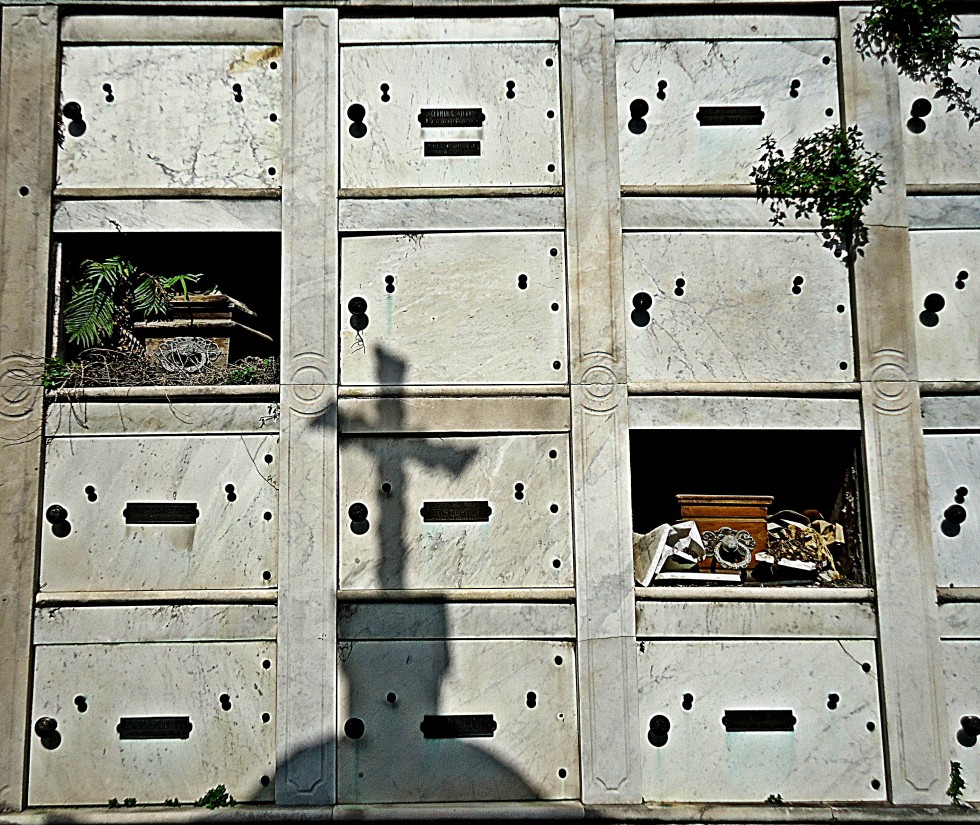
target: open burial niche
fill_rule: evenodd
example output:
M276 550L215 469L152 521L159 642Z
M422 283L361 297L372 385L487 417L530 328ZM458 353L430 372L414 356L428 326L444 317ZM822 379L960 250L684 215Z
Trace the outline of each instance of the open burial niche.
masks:
M869 578L861 503L860 435L853 431L632 429L630 436L632 491L634 570L638 585L813 584L830 586L867 585Z
M50 389L87 386L269 384L279 381L280 268L281 244L278 232L227 233L145 232L141 233L74 233L62 235L58 247L52 354L43 367L43 383Z

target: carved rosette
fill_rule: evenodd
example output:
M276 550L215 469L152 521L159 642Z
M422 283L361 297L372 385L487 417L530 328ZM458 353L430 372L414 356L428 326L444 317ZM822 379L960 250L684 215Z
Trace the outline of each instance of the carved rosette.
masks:
M290 410L299 415L314 417L324 412L329 405L331 396L328 390L331 385L326 358L317 353L308 352L299 354L291 358L289 380L282 385L283 401L287 403Z
M612 411L619 402L619 396L614 392L617 382L617 375L611 367L603 363L597 363L587 368L582 375L581 385L585 395L583 406L592 412L605 413Z
M874 352L871 363L870 377L874 410L887 415L900 415L910 407L912 399L912 378L908 359L906 354L896 349L884 348Z

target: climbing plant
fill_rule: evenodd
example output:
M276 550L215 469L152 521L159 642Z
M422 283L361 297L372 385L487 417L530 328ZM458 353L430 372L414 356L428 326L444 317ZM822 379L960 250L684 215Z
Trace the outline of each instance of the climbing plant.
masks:
M798 139L788 158L770 134L760 146L765 152L750 173L760 200L769 204L773 225L783 226L789 209L794 210L796 218L809 217L815 213L819 216L826 247L846 265L860 255L868 241L867 229L862 222L862 216L875 191L880 191L886 180L877 161L881 156L865 150L859 129L834 126Z
M936 87L935 98L948 100L947 112L958 109L966 116L970 127L980 120L980 108L972 99L972 90L959 85L949 75L956 63L964 67L980 59L980 50L962 45L959 36L959 26L951 11L952 3L947 0L879 0L855 30L855 46L862 57L893 61L901 73L917 82L929 82Z

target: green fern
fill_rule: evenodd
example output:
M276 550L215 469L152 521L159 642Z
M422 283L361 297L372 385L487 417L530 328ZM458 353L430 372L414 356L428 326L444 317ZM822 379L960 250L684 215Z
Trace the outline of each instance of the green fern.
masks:
M171 301L180 294L187 298L189 284L196 283L203 277L199 274L185 274L163 277L140 271L129 261L119 256L112 256L103 261L87 259L81 262L77 276L71 282L71 295L65 310L64 327L69 341L87 348L99 345L111 339L121 326L127 328L134 312L146 318L166 316Z

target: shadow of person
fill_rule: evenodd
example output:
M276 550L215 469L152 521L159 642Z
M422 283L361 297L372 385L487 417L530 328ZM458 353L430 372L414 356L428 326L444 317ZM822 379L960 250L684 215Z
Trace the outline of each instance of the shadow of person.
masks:
M368 450L383 483L378 511L370 516L368 529L378 530L381 552L376 568L377 586L392 598L340 604L338 614L339 664L338 737L291 754L276 770L300 769L299 776L329 762L329 750L337 748L337 802L352 804L423 802L531 800L538 797L532 784L475 738L499 736L493 716L495 699L491 686L497 682L493 659L467 660L455 667L445 600L419 601L406 586L406 566L415 554L427 552L422 540L418 502L407 502L405 495L411 473L433 471L459 476L477 455L477 448L460 449L435 439L417 438L402 388L408 364L379 345L375 348L378 383L386 392L376 403L376 421L367 421L347 412L340 415L340 432L378 432L383 437L341 437L346 449ZM412 436L412 450L398 449L397 442L403 436ZM341 500L340 530L351 529ZM523 742L526 732L507 731L512 742ZM447 678L452 682L452 694L445 693Z

